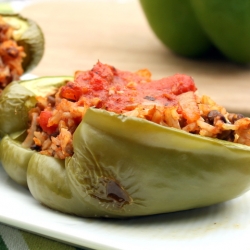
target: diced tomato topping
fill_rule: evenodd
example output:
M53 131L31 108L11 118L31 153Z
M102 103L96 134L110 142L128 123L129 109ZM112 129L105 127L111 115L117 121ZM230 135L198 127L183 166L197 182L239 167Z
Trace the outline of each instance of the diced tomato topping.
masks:
M63 98L74 101L78 101L81 96L83 93L82 88L79 86L73 83L68 83L68 84L62 87L61 89L60 96Z
M38 121L38 122L40 126L43 130L45 132L49 134L52 134L56 132L58 126L55 124L51 126L48 126L48 122L50 118L52 115L52 113L48 111L41 111Z
M150 74L145 73L134 73L118 70L111 66L99 62L89 71L76 71L74 81L68 83L60 89L60 97L72 101L77 102L77 106L87 106L91 107L102 108L112 112L121 113L132 110L141 104L152 105L154 104L164 106L178 106L178 102L181 101L181 105L179 108L186 118L193 120L193 118L197 117L197 110L192 110L191 115L185 115L190 110L189 106L194 103L193 96L183 95L181 99L177 97L180 95L187 92L192 92L196 91L196 87L192 77L182 74L177 74L157 80L151 81ZM198 107L192 106L193 109ZM189 104L190 100L193 103Z
M89 71L80 71L76 72L75 78L74 82L69 83L61 89L61 97L69 100L78 101L82 95L84 98L84 104L91 106L100 107L92 104L99 98L101 104L100 108L105 107L106 110L121 113L125 110L130 110L136 107L138 104L143 103L147 100L154 101L159 105L159 103L165 106L170 106L177 105L178 100L175 98L181 94L189 91L196 92L196 87L192 77L182 74L178 74L150 82L150 76L142 74L142 75L125 71L121 71L110 66L99 62Z
M197 89L194 82L193 78L187 75L181 74L176 74L171 77L165 79L169 79L169 83L172 79L173 83L173 85L171 91L173 94L178 95L189 91L193 91L193 92L197 90Z

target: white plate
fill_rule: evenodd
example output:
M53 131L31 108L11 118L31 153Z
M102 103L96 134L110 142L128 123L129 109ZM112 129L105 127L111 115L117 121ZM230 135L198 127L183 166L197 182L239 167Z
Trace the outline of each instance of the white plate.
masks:
M122 220L93 219L79 218L53 211L39 204L31 196L29 191L13 182L5 173L0 164L0 222L70 244L97 249L134 249L138 250L155 249L190 249L194 250L199 249L250 249L250 192L238 198L228 202L205 208L162 215L158 215L141 218Z
M21 76L21 80L29 80L39 77L33 74L27 73L29 74L23 74L25 75Z

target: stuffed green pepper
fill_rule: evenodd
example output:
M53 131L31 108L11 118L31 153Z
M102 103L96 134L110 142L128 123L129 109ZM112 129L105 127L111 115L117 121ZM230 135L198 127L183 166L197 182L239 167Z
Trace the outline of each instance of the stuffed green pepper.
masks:
M34 198L46 206L59 211L85 217L109 217L122 218L171 212L207 206L232 199L250 190L250 144L249 137L250 119L240 114L228 113L224 107L218 105L209 96L197 96L195 81L190 76L178 74L158 80L152 80L150 71L144 69L133 73L120 70L112 66L99 62L90 70L76 72L73 78L67 77L47 77L18 83L13 82L4 90L0 100L0 129L3 136L0 145L0 159L5 170L14 181L28 187Z
M25 18L18 14L8 14L0 13L0 80L0 92L12 81L21 79L20 78L23 74L28 72L34 68L40 61L43 55L44 51L44 39L42 31L36 22Z

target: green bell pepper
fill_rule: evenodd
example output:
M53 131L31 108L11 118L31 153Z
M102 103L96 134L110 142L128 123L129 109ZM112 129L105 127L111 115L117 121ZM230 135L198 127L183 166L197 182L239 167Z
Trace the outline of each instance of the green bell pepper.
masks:
M29 119L28 113L31 108L34 108L37 102L35 96L46 96L49 94L53 93L68 80L72 80L72 77L60 76L62 77L43 77L31 80L19 81L15 81L9 84L3 91L0 97L0 137L3 137L0 144L0 156L2 164L9 176L18 183L27 187L27 179L26 175L29 159L34 152L29 149L23 148L21 144L25 137Z
M21 146L22 141L17 139L21 139L23 137L17 138L13 134L13 139L11 134L10 136L7 135L1 140L0 145L0 156L2 164L3 165L6 172L14 181L21 185L26 186L27 186L27 168L29 161L31 157L34 152L30 149L25 148Z
M198 57L211 54L215 48L226 57L235 62L244 64L250 62L250 14L250 5L248 0L237 1L237 0L185 0L140 0L141 6L152 29L160 40L169 48L174 52L183 56L194 57Z
M62 86L67 81L73 79L72 77L63 77L43 77L31 80L21 81L15 81L8 85L3 91L0 100L0 135L9 134L14 133L18 131L23 131L27 129L28 123L28 111L35 106L36 102L37 102L35 96L47 96L47 95L55 92L58 87Z
M22 142L25 131L28 127L27 119L23 119L18 127L11 126L16 116L22 113L15 112L18 105L23 112L22 117L35 103L33 99L39 89L45 95L72 78L54 78L46 77L19 83L13 83L6 89L0 99L1 113L10 113L7 119L0 119L0 127L5 135L0 144L0 159L4 168L11 178L22 185L27 185L33 197L46 206L63 212L86 217L120 217L142 216L170 212L207 206L232 199L249 190L250 186L250 146L209 138L187 133L181 130L162 126L143 119L120 115L100 109L89 108L73 136L74 155L64 160L60 160L23 147ZM17 106L13 105L4 95L16 95ZM7 129L7 124L12 128ZM18 87L18 91L12 90Z

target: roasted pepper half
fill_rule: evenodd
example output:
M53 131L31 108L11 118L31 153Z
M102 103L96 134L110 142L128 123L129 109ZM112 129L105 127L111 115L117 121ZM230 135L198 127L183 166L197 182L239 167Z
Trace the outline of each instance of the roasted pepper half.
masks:
M0 90L2 89L13 80L19 80L20 76L32 70L40 61L43 55L44 51L44 39L43 34L39 26L33 21L25 18L18 14L8 14L0 13L0 59L1 57L0 66Z
M149 0L140 0L142 8L152 29L160 40L169 48L173 51L181 55L191 57L198 57L210 54L215 51L214 47L229 59L238 63L250 63L250 50L249 46L250 40L250 21L249 17L250 9L249 0L243 0L242 1L232 0L227 1L221 0L157 0L153 1Z
M64 212L86 217L122 217L141 216L182 210L206 206L232 199L249 190L250 186L250 147L242 144L229 141L232 135L228 136L226 140L212 138L192 133L137 117L126 114L108 111L99 107L100 102L95 103L96 107L88 107L81 121L73 134L73 154L63 159L56 158L36 151L36 148L26 148L23 143L27 137L28 129L33 129L28 124L30 111L37 105L37 96L46 96L59 88L61 92L60 100L65 93L72 99L80 99L75 95L81 90L87 93L87 89L73 86L71 78L52 78L48 77L19 83L13 82L4 91L0 99L0 128L4 136L0 144L0 157L2 165L11 178L17 182L28 187L35 199L49 207ZM107 80L111 79L101 64L89 73L76 74L86 84L91 83L94 87L89 94L95 97L94 88L100 90L101 75ZM233 118L221 116L214 112L217 116L207 115L210 123L207 130L211 127L211 119L226 128L232 128L239 125L229 123ZM191 92L183 88L183 93L178 95L181 103L179 113L188 105L192 106L192 103L183 103L182 95ZM183 82L179 86L179 77L160 80L158 87L164 85L170 79L175 79L179 88L183 87ZM241 117L238 121L244 122L243 131L249 124L249 119ZM94 82L92 77L89 83L85 74L97 74ZM119 87L119 94L121 90L121 85L113 85L111 91L115 91L114 86ZM153 97L146 96L147 105ZM169 95L163 98L169 98L173 101L174 96ZM109 96L115 93L106 89ZM208 109L208 100L206 105L202 109ZM117 70L110 67L117 75ZM18 125L14 119L20 120ZM131 88L131 81L127 87ZM133 83L133 90L137 86ZM105 108L109 107L106 101ZM100 65L101 72L97 70ZM235 120L239 119L234 115Z
M4 89L0 98L0 137L4 137L1 141L0 152L2 160L2 164L7 166L6 170L10 177L18 183L27 186L26 173L29 160L34 151L26 148L21 145L26 135L28 127L29 116L28 113L30 109L34 108L37 102L36 96L46 96L54 92L67 81L71 80L73 77L68 77L43 77L26 81L14 81L11 83ZM16 162L12 160L13 154L17 154ZM10 135L5 137L5 135Z

